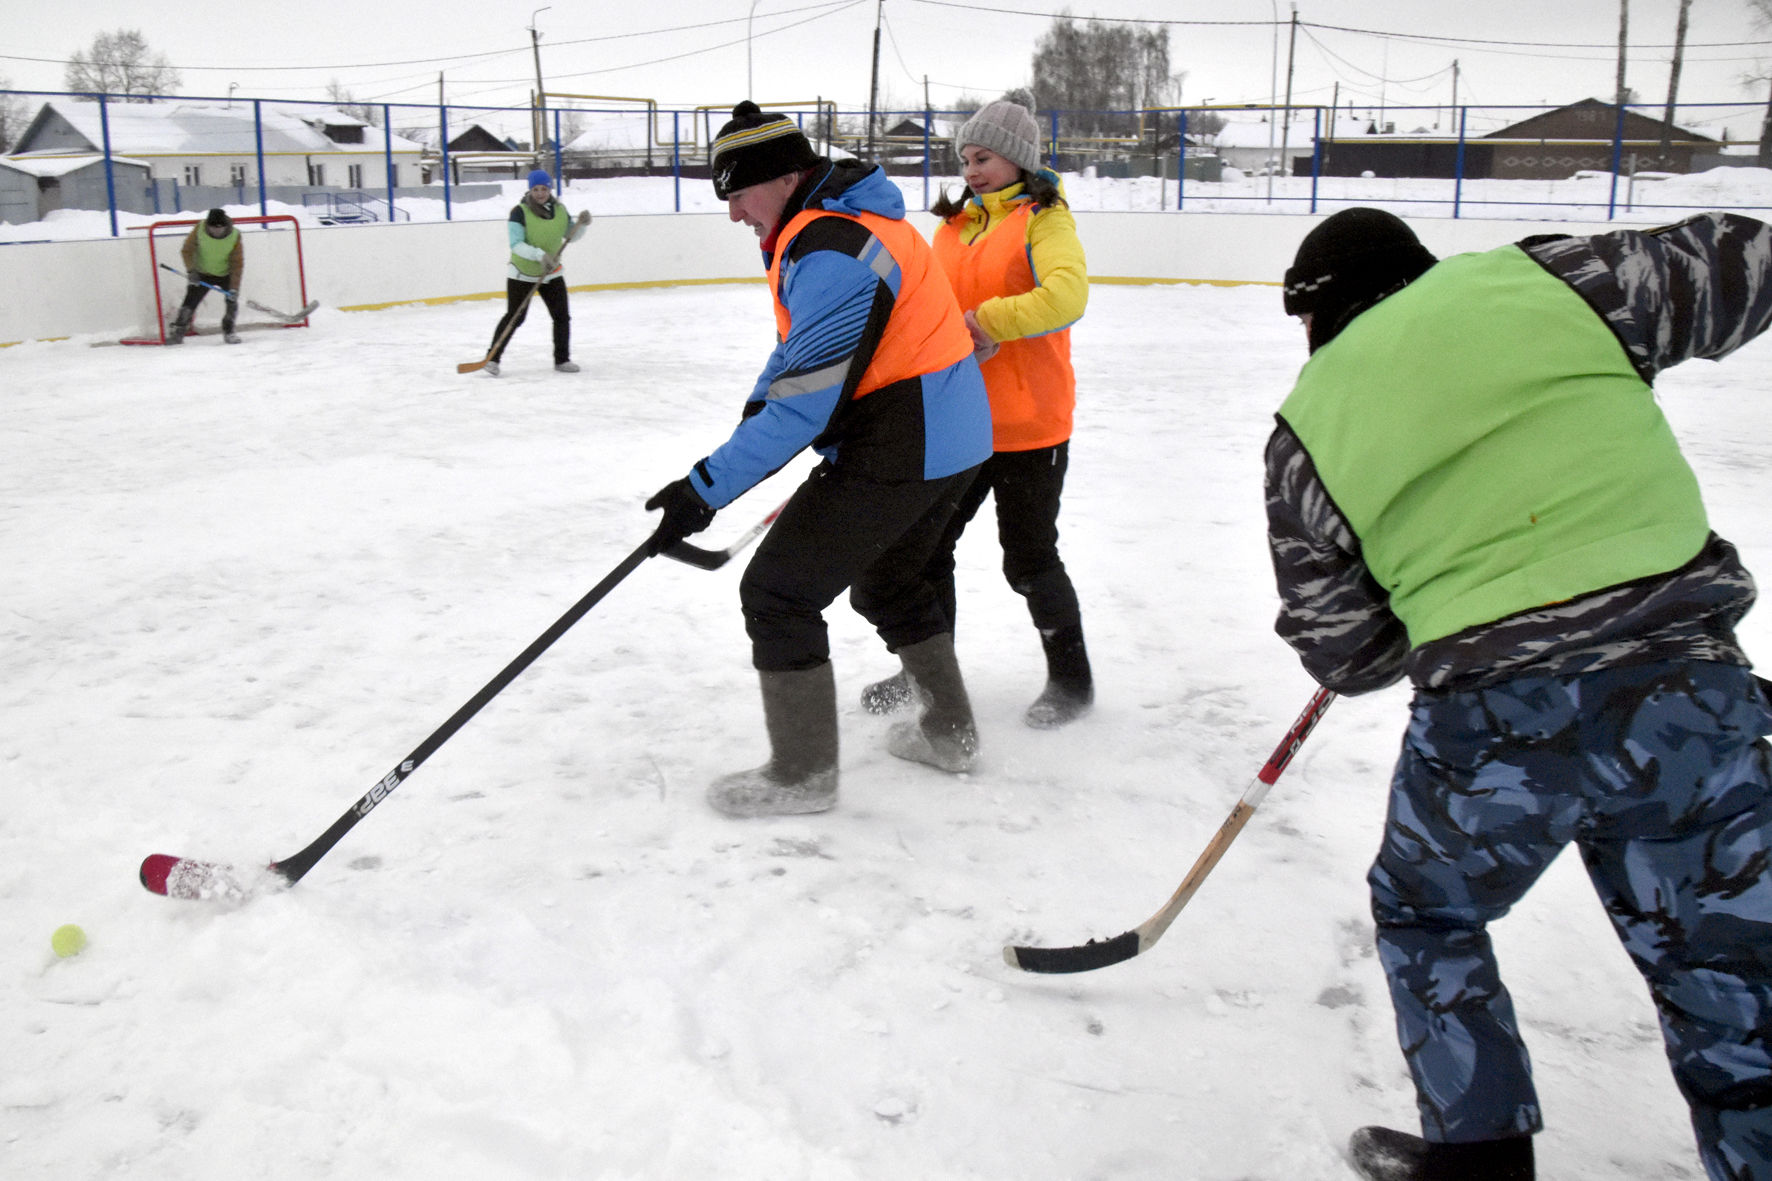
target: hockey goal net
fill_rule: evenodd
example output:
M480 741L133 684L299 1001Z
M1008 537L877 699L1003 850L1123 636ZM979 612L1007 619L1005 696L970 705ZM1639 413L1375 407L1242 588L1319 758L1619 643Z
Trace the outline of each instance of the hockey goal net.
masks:
M235 331L308 326L306 313L310 311L299 220L289 215L233 217L240 231L244 255ZM153 345L167 343L172 324L185 299L188 286L181 248L192 228L202 224L202 218L157 221L128 229L143 236L142 280L137 286L139 335L123 340L123 344ZM207 291L193 318L192 335L219 333L226 298L218 291Z

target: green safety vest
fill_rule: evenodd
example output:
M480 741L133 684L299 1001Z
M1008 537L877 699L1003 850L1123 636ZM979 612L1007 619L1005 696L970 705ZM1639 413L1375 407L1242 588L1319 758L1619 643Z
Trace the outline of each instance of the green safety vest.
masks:
M524 200L520 205L525 221L525 241L547 253L559 254L566 240L572 222L562 202L555 200L554 216L545 219L539 216L528 201ZM538 278L543 275L543 262L524 258L512 251L511 263L525 275Z
M1702 548L1710 532L1698 485L1659 406L1605 322L1577 293L1515 246L1445 259L1403 290L1361 314L1308 361L1280 413L1309 451L1321 480L1360 540L1365 562L1416 646L1504 617L1682 566Z
M209 234L207 227L200 225L197 229L197 260L200 273L211 275L226 275L230 273L229 260L235 246L239 241L240 235L237 227L231 227L227 235L221 238L216 238Z

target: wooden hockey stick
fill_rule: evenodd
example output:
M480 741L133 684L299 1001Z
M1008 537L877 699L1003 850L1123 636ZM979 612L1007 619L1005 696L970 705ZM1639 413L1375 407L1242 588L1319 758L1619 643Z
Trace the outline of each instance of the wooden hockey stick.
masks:
M511 315L505 326L485 356L480 361L457 364L457 374L471 373L485 368L501 350L518 324L524 317L528 303L547 279L544 275L532 284L519 303L517 311ZM565 248L578 239L591 222L590 210L583 210L576 220L575 227L570 233L558 254L563 255Z
M1004 958L1009 965L1030 972L1056 974L1088 971L1128 960L1152 947L1191 899L1255 811L1267 791L1278 778L1337 695L1327 688L1319 688L1245 792L1171 898L1146 923L1108 940L1061 948L1004 947Z

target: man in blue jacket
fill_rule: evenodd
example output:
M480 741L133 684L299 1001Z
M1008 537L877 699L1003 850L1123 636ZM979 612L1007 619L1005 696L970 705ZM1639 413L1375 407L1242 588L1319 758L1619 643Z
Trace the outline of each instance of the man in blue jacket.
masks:
M790 499L740 580L741 603L760 681L772 758L759 768L722 777L708 789L711 806L733 817L807 813L830 809L838 798L836 692L823 611L848 587L852 604L900 657L928 703L919 721L899 724L888 739L891 753L957 773L971 768L977 745L976 728L954 651L951 625L922 570L961 494L992 450L989 404L961 312L923 237L905 221L902 196L878 167L818 157L792 120L741 102L710 148L715 192L759 239L774 301L779 342L753 386L732 436L645 503L664 514L652 541L653 553L707 526L716 512L811 446L823 459Z

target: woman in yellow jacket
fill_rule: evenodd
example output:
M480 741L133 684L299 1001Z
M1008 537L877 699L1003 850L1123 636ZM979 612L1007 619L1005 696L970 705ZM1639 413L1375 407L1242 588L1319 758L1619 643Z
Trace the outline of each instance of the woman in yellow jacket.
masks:
M964 124L955 139L967 192L958 202L943 194L932 210L944 220L933 240L935 258L947 275L973 336L989 395L993 424L993 453L958 506L925 574L941 595L950 621L955 617L955 543L986 497L994 493L1004 573L1011 587L1025 598L1047 659L1048 683L1024 716L1037 729L1062 726L1088 711L1094 698L1078 600L1057 549L1057 519L1067 464L1075 395L1069 329L1084 313L1089 288L1084 252L1055 174L1041 166L1039 126L1029 109L1007 100L990 103ZM864 689L863 708L885 713L911 700L911 684L903 673Z

